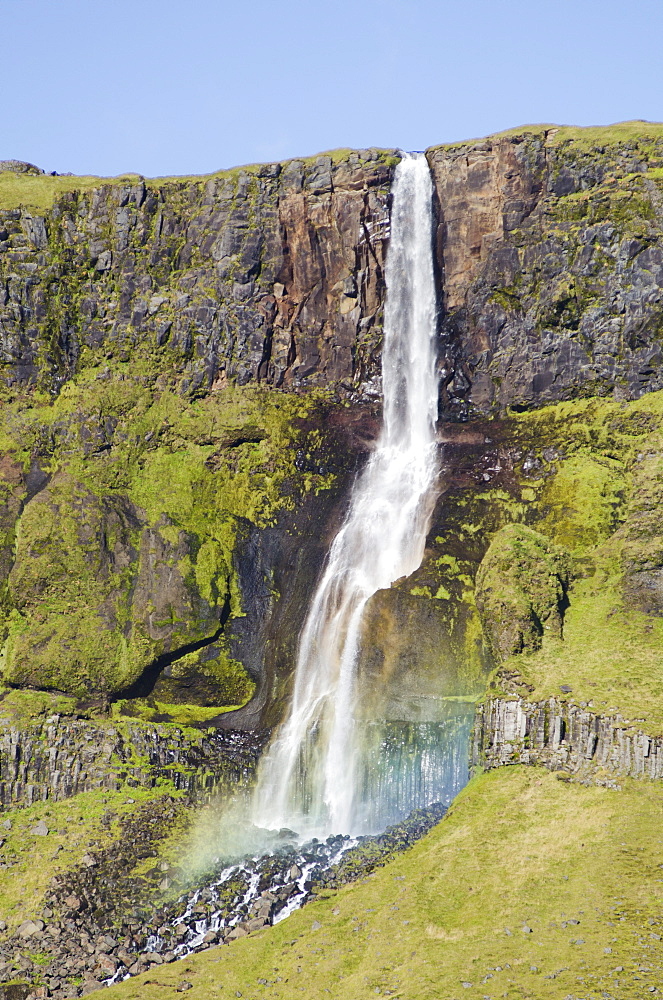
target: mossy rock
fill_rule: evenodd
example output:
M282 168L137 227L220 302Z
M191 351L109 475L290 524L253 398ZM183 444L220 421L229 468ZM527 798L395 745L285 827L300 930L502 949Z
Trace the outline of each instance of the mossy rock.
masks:
M619 535L623 542L621 549L621 560L624 573L623 587L628 601L645 612L663 614L663 456L659 452L640 456L633 469L633 481L627 505L627 516Z
M228 655L220 644L212 644L197 652L184 655L165 667L160 674L152 691L153 697L158 701L174 704L193 704L205 707L218 707L223 708L241 706L247 703L255 691L255 684L242 664Z
M59 471L48 486L27 505L18 525L16 556L8 581L13 607L9 619L4 675L7 684L57 690L81 697L92 693L112 695L131 687L154 660L189 644L212 638L219 630L219 608L228 602L228 570L222 560L210 568L210 553L202 540L178 528L164 515L154 527L145 523L144 513L123 494L99 496L73 475ZM214 587L199 587L196 572L198 559L205 562L203 577L214 580ZM200 594L206 588L210 601Z
M562 637L563 615L570 572L570 558L564 550L554 545L540 533L523 525L511 524L501 529L495 536L478 570L476 581L476 599L486 636L495 655L501 660L524 651L534 651L540 648L545 634L558 638Z

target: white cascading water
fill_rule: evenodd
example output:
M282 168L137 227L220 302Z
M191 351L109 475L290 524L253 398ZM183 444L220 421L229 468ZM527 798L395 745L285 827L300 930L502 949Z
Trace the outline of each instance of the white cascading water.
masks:
M383 390L383 427L371 457L355 483L346 520L334 540L301 635L290 711L260 766L253 802L253 819L257 826L272 829L288 827L306 836L361 832L362 810L357 788L359 756L354 708L362 617L369 597L420 567L435 496L438 462L435 442L438 392L435 345L436 301L432 253L432 184L426 158L422 154L403 157L395 171L390 239L386 263L386 296L382 366Z

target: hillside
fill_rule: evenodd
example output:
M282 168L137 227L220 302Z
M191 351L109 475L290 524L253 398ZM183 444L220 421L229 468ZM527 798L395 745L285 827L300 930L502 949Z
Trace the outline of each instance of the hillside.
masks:
M351 482L372 450L380 422L380 370L391 181L400 154L394 150L342 150L309 159L239 168L201 178L49 177L21 163L0 171L0 801L12 825L0 849L1 981L44 985L57 998L89 992L104 979L95 950L65 967L56 942L119 930L129 911L142 929L199 872L186 862L187 839L214 797L250 783L260 752L289 699L298 636L318 572L345 511ZM309 905L282 924L112 987L119 996L164 997L186 979L192 996L338 996L637 997L662 993L658 857L663 759L663 475L663 125L636 122L598 129L534 126L426 151L434 183L438 300L440 490L421 567L371 598L363 625L362 714L400 727L439 726L452 716L476 719L467 759L478 771L445 818L425 839L362 882ZM86 876L91 899L70 912L52 884L84 869L91 852L105 850L113 863ZM29 917L47 925L19 939L16 930ZM43 839L29 832L41 818L50 829Z

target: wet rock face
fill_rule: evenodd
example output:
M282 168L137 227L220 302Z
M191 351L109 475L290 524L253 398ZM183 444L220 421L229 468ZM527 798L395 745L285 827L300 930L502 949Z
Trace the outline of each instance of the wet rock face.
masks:
M443 299L443 411L457 418L500 410L512 404L525 408L582 395L618 392L620 398L638 398L643 392L663 387L660 342L663 307L663 195L656 171L663 163L663 144L660 139L590 145L587 140L555 141L556 129L431 150L429 154L439 208L437 252Z
M125 359L138 349L150 353L178 376L183 391L203 392L226 379L266 381L277 386L320 385L376 375L384 289L383 272L390 180L396 158L369 151L335 161L329 156L230 172L199 181L113 183L91 190L64 194L44 216L20 208L0 211L0 354L8 384L41 384L54 390L80 368L82 356L91 352Z

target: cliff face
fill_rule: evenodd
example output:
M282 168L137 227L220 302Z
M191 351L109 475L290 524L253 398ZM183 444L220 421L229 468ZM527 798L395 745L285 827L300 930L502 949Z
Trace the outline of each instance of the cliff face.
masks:
M287 691L306 603L342 511L347 485L376 432L390 183L397 155L368 150L236 170L205 178L108 181L0 171L0 336L3 412L0 465L0 630L5 684L46 689L104 706L111 698L151 720L180 719L191 704L201 709L195 721L252 727L276 722ZM573 552L580 536L588 552L630 518L622 546L639 603L659 607L658 488L652 459L635 466L630 443L657 455L658 409L621 416L621 403L662 387L663 281L663 128L636 124L607 130L535 129L427 152L435 181L440 319L442 489L423 565L412 577L375 596L367 620L366 683L383 693L385 715L424 720L435 699L479 690L492 654L482 635L491 611L473 596L477 570L497 530L516 520ZM574 414L572 434L560 416L527 425L494 416L578 397L608 397L605 408ZM536 649L550 616L515 590L508 599L521 607L524 649ZM571 525L567 511L586 503L577 483L591 484L587 503L602 525ZM624 510L632 475L646 493L648 515ZM554 599L550 620L563 621Z
M442 342L446 351L442 407L447 416L458 418L503 409L508 405L530 407L583 395L614 394L626 400L663 386L660 343L663 325L663 131L660 126L632 123L603 130L541 128L451 147L439 147L428 152L440 207L437 246L443 306Z
M230 171L208 178L150 182L135 178L60 193L53 178L38 178L39 192L20 189L16 197L46 203L41 209L14 207L0 211L0 354L7 384L37 384L50 389L58 387L94 355L125 358L139 350L161 360L186 393L206 391L218 380L261 381L277 386L311 386L374 376L381 323L383 246L388 233L388 195L395 156L370 151Z

